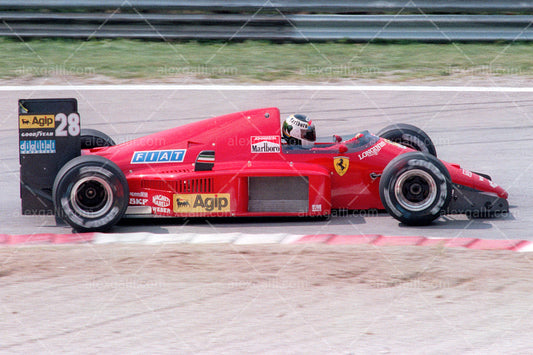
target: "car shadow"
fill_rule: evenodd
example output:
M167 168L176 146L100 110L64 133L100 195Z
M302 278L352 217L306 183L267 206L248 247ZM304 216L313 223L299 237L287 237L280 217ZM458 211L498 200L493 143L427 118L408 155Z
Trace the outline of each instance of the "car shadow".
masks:
M371 223L382 224L379 220L383 219L383 223L395 222L390 215L384 211L369 210L361 211L343 211L334 211L330 217L208 217L189 217L185 218L173 217L123 218L114 229L115 233L117 228L122 232L148 232L158 234L169 234L168 227L178 228L183 227L210 227L219 231L226 229L234 230L236 226L244 228L263 228L268 229L281 227L285 224L289 227L309 227L310 223L314 224L319 230L327 226L360 225ZM400 222L394 223L400 228L422 231L439 230L487 230L493 228L492 221L515 220L513 214L509 213L497 218L468 218L463 215L447 215L443 216L427 226L410 226ZM379 221L371 221L377 219Z
M184 218L178 217L156 217L152 218L124 218L116 225L125 228L133 227L132 231L144 231L142 227L148 227L149 232L159 233L153 229L157 226L165 227L198 226L216 226L217 228L232 227L238 225L243 227L276 226L286 223L292 226L303 225L307 225L311 222L322 222L327 223L326 219L322 217L208 217L188 217ZM160 233L168 233L168 231L161 229Z
M451 230L481 230L494 228L492 222L501 221L513 221L517 219L511 213L506 213L505 215L493 217L470 217L462 215L445 215L430 224L426 226L417 226L416 228L424 229ZM401 223L398 223L399 227L404 228L414 228L412 226Z

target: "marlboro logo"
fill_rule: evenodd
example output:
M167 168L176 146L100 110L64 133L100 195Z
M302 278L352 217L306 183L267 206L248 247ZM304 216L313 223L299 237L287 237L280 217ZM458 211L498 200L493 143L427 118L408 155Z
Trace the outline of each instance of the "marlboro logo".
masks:
M281 149L281 136L251 136L251 153L280 153Z

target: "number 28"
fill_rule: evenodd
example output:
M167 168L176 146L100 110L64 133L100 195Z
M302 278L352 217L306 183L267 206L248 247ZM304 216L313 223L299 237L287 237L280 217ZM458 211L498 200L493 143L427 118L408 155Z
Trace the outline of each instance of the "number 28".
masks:
M73 136L78 136L80 133L80 116L76 113L70 113L67 117L67 115L63 113L55 114L55 120L60 124L56 128L55 132L55 136L63 137L68 135Z

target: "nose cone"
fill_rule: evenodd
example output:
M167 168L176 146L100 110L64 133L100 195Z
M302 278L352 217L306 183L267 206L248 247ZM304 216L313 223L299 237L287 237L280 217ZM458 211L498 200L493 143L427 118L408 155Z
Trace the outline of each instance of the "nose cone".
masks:
M474 188L483 191L497 193L498 197L506 199L508 198L508 193L503 188L492 181L488 179L474 173L472 173L472 177L474 180Z
M489 179L468 170L462 168L456 164L452 164L444 162L450 174L453 183L469 187L483 192L487 192L495 194L499 197L504 199L508 199L508 193L501 187Z

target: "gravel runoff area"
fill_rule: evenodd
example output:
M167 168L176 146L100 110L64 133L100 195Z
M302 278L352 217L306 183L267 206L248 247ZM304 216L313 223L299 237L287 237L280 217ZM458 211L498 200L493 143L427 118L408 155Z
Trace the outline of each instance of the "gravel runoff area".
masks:
M324 353L341 354L392 353L460 353L475 354L528 353L532 346L533 323L531 297L532 254L507 251L482 251L435 247L390 247L311 244L291 245L203 245L169 244L151 245L117 244L105 245L80 244L57 246L12 246L0 248L0 353L188 353L192 354L257 353Z

